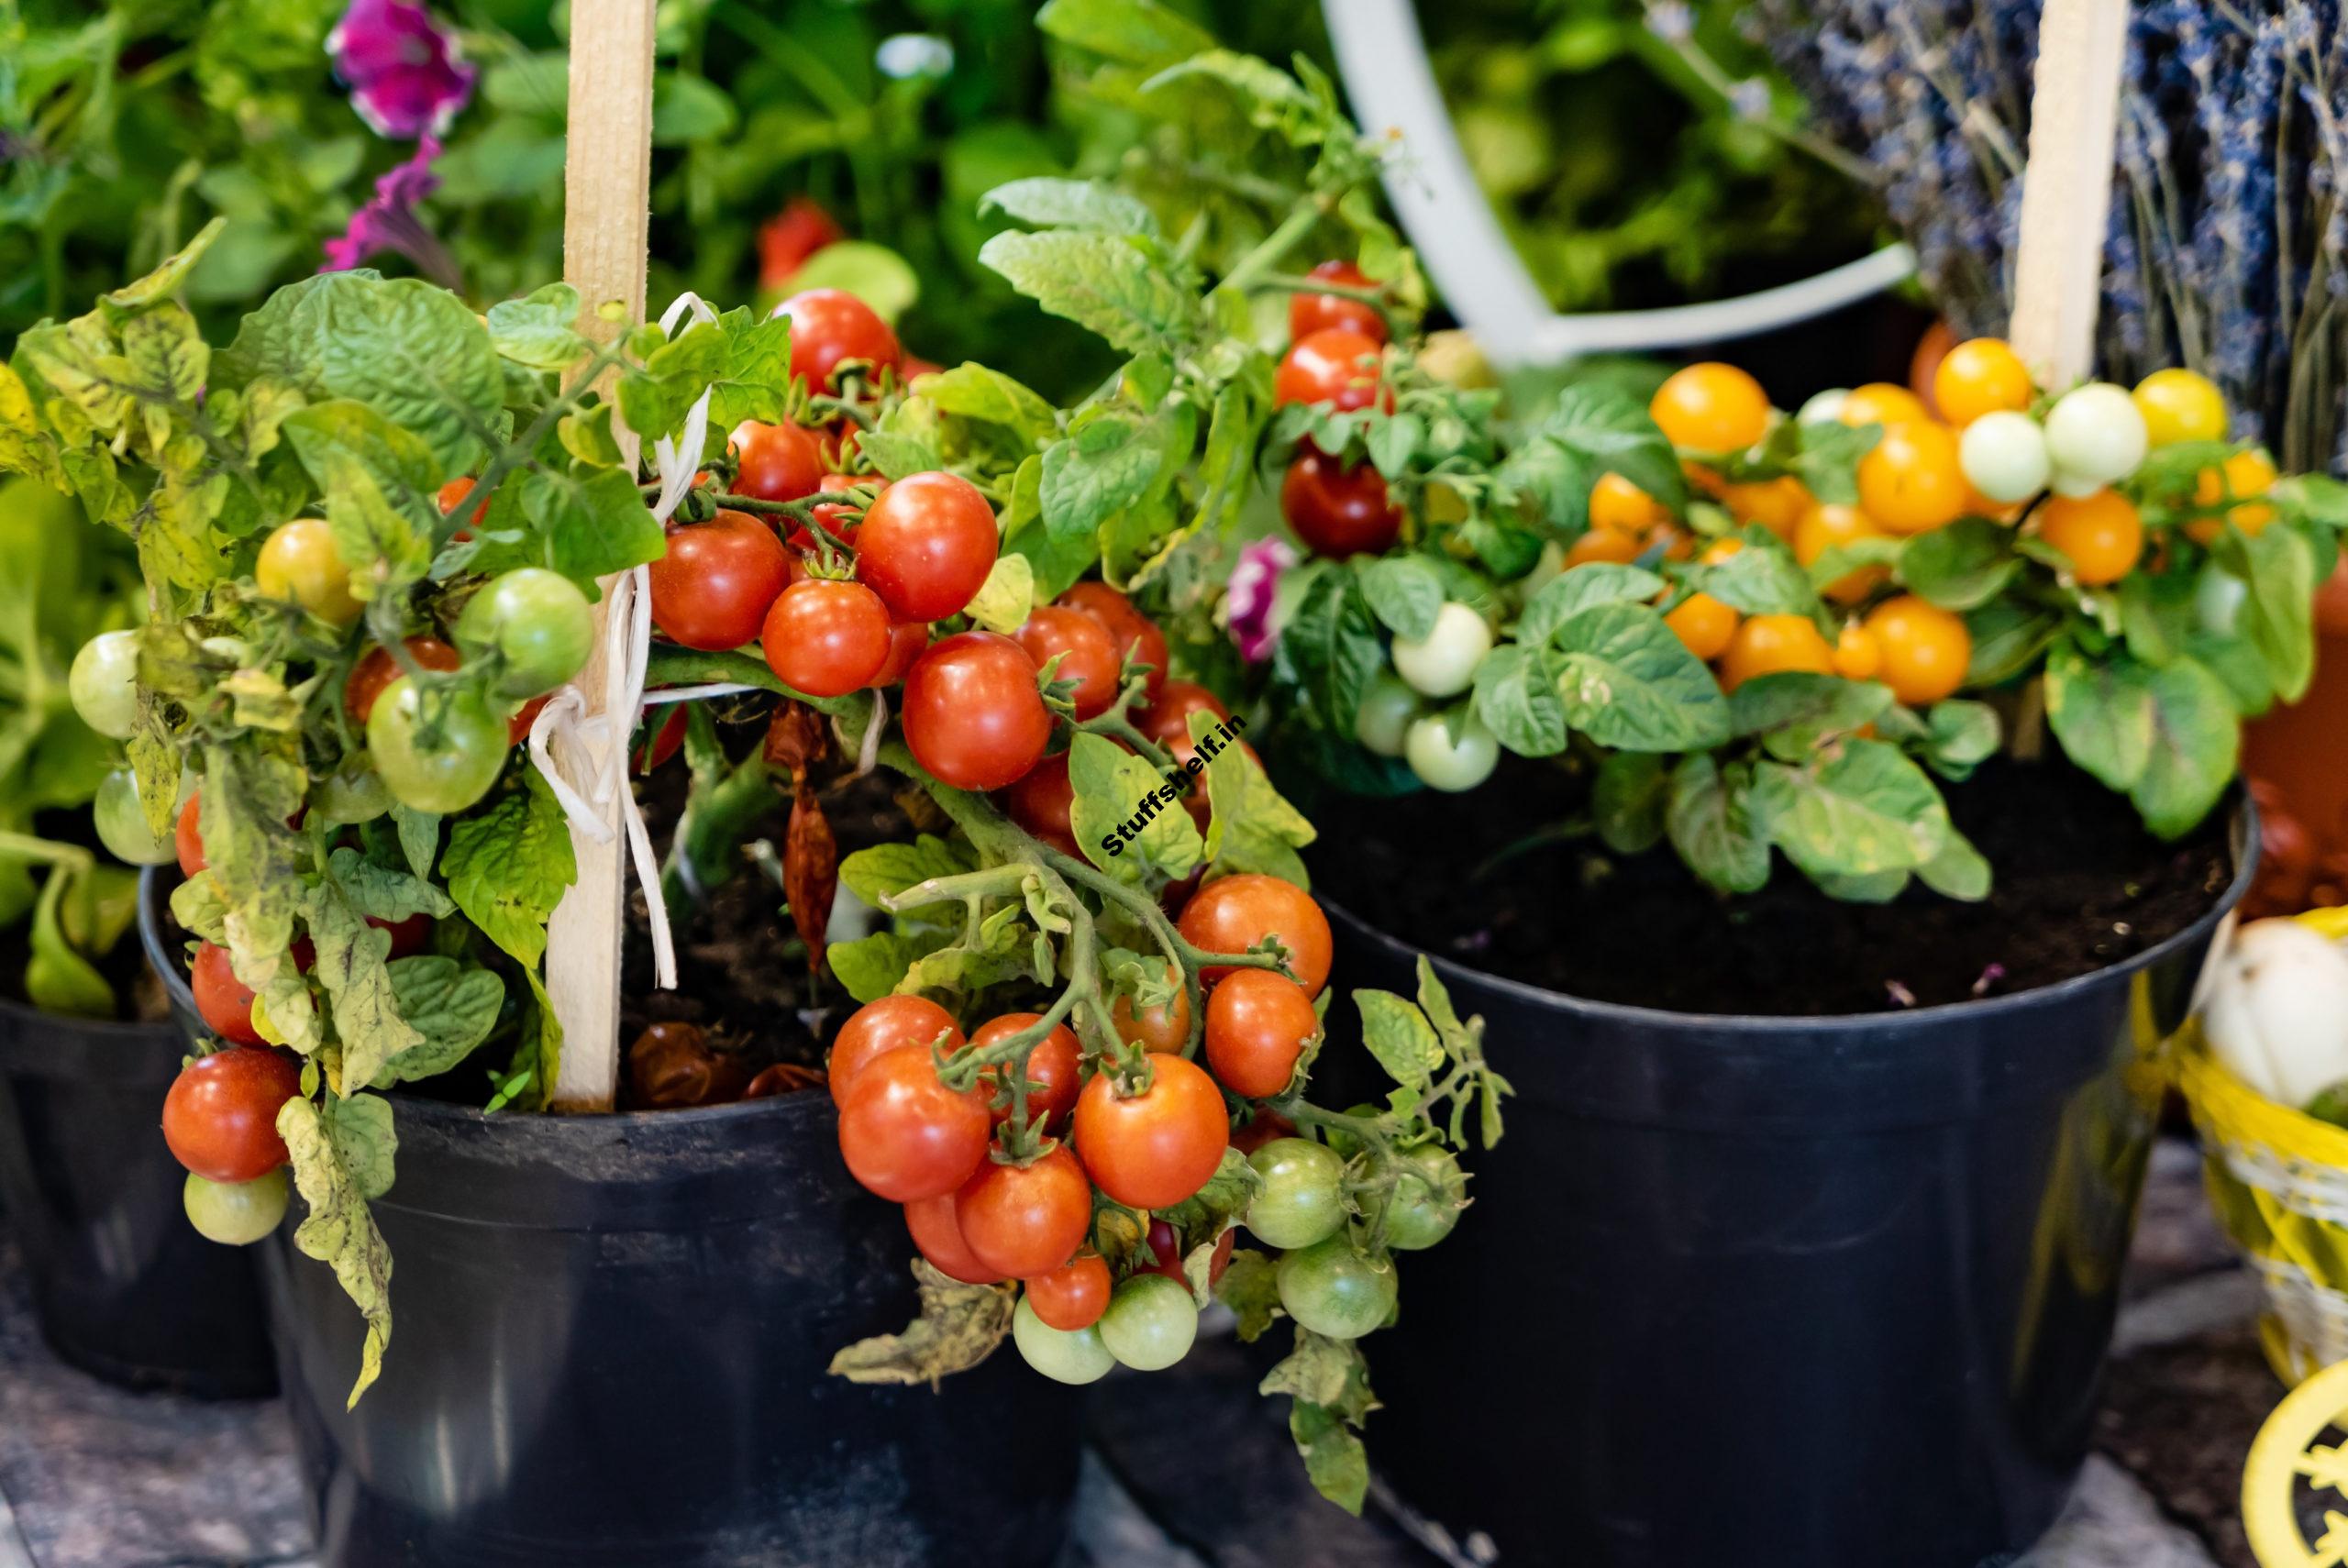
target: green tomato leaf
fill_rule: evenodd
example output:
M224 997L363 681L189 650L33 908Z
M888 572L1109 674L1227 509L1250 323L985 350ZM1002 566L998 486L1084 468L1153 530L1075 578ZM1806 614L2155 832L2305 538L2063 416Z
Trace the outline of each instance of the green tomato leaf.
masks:
M41 887L29 935L29 956L24 973L25 994L36 1008L57 1014L105 1019L116 1017L118 1008L111 987L91 963L69 942L60 916L60 907L76 874L72 867L53 867Z
M1070 747L1071 832L1089 861L1125 881L1138 881L1153 871L1172 881L1187 878L1200 864L1204 845L1181 800L1190 780L1168 781L1145 761L1102 735L1079 732Z
M2156 723L2152 670L2121 652L2092 659L2068 640L2052 649L2043 678L2049 725L2070 759L2113 790L2132 791L2150 764Z
M1378 618L1398 636L1416 640L1426 638L1432 631L1446 595L1438 571L1424 559L1411 555L1379 558L1360 569L1362 593Z
M1820 598L1807 572L1783 546L1773 539L1750 542L1722 562L1691 568L1685 578L1689 587L1715 598L1745 614L1814 614Z
M1592 810L1595 826L1601 842L1617 854L1633 855L1650 849L1665 837L1670 789L1669 772L1663 757L1651 752L1609 752L1599 766L1592 786Z
M1036 26L1050 37L1115 62L1150 70L1158 69L1215 46L1215 38L1190 19L1157 0L1050 0L1036 14Z
M1361 1015L1364 1044L1391 1079L1406 1088L1426 1085L1445 1062L1445 1053L1434 1027L1421 1010L1404 998L1384 990L1357 989L1353 996Z
M427 1078L456 1066L485 1040L497 1021L505 995L504 983L493 971L439 955L416 955L392 961L387 967L400 1013L421 1036L421 1041L391 1056L371 1082L375 1088Z
M590 346L575 328L581 314L581 296L569 283L556 282L541 287L522 299L499 301L489 307L487 319L493 348L504 359L539 372L560 372L588 357Z
M2021 569L2022 560L2012 552L2013 530L1985 519L1968 517L1909 538L1900 548L1895 572L1902 583L1925 600L1944 609L1960 612L1976 610L1999 595Z
M331 879L311 888L305 912L316 955L314 976L325 988L343 1053L344 1084L359 1088L372 1084L393 1058L425 1043L425 1036L403 1016L386 964L392 939L387 932L369 925Z
M2270 526L2253 536L2234 527L2225 531L2212 550L2218 561L2249 584L2238 620L2239 632L2265 660L2276 693L2284 702L2297 701L2306 691L2314 669L2313 603L2317 586L2316 548L2298 528L2286 525Z
M1992 868L1974 845L1952 826L1940 850L1932 858L1917 867L1916 876L1943 896L1965 901L1978 901L1987 897L1992 883Z
M1854 733L1880 718L1894 701L1889 689L1873 682L1857 682L1807 671L1782 671L1747 679L1728 700L1731 732L1737 736L1760 735L1769 754L1788 761L1800 761L1831 738Z
M1938 854L1950 831L1945 806L1926 774L1895 746L1880 741L1849 740L1808 767L1771 761L1761 763L1755 772L1754 811L1767 826L1770 838L1798 867L1813 877L1869 877L1917 868Z
M2237 772L2242 730L2225 686L2217 676L2191 659L2182 659L2154 673L2149 683L2153 729L2146 764L2129 791L2148 828L2160 837L2172 840L2192 830L2210 813Z
M1058 432L1058 413L1050 403L1010 376L973 362L949 369L923 379L919 393L943 413L1006 428L1028 444L1041 441Z
M1111 415L1096 418L1047 448L1042 456L1039 498L1045 527L1055 539L1088 538L1136 502L1149 491L1159 472L1165 454L1153 426Z
M1569 568L1544 585L1523 608L1513 634L1520 643L1535 646L1547 643L1564 623L1583 610L1607 603L1650 603L1664 592L1667 583L1657 574L1631 565L1599 561Z
M1310 887L1309 872L1297 851L1315 841L1316 834L1311 823L1273 786L1264 769L1246 747L1235 744L1224 745L1209 759L1204 772L1211 812L1203 856L1222 872L1259 872L1279 877L1300 887ZM1190 718L1194 743L1204 755L1204 738L1216 724L1212 714L1198 712Z
M1365 690L1387 661L1378 624L1354 573L1331 569L1313 576L1280 635L1276 655L1282 668L1292 674L1310 709L1333 729L1349 735Z
M1614 602L1580 611L1557 626L1553 644L1562 652L1559 686L1569 723L1600 745L1620 749L1661 752L1689 750L1718 745L1728 737L1728 707L1710 669L1695 657L1651 607Z
M1950 700L1935 704L1927 715L1927 734L1924 745L1924 758L1935 772L1953 780L1961 782L1982 762L1995 755L2001 742L2001 724L1996 710L1986 703L1966 700Z
M440 867L449 892L460 911L499 948L533 972L545 950L547 921L575 878L576 866L567 822L548 786L535 768L508 769L507 779L487 803L452 820Z
M884 931L850 942L828 944L826 950L828 961L844 988L858 1003L868 1003L899 989L915 961L940 947L947 939L942 931L932 931L919 937Z
M1561 658L1548 650L1509 642L1494 648L1475 668L1473 688L1475 711L1503 745L1526 757L1550 756L1565 750L1569 735L1567 702L1560 690Z
M1752 892L1766 885L1769 875L1768 838L1753 821L1750 770L1739 767L1724 774L1709 752L1698 751L1684 756L1672 771L1666 827L1676 850L1697 878L1722 892Z
M1041 176L1013 181L991 190L980 199L980 212L997 211L1032 227L1080 229L1138 237L1157 237L1160 231L1156 218L1143 203L1106 182Z
M346 1099L328 1100L324 1109L335 1151L364 1198L371 1200L387 1193L393 1185L397 1138L390 1102L373 1094L356 1093Z
M1195 339L1201 326L1198 299L1191 290L1163 271L1132 241L1118 235L1058 230L1038 233L1008 231L992 236L980 249L978 259L1050 313L1079 323L1125 353L1178 355Z

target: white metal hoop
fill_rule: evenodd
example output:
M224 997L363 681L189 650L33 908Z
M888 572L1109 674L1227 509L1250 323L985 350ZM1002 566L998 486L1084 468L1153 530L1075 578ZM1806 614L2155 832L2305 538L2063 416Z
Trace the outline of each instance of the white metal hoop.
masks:
M1389 171L1384 183L1401 222L1447 304L1496 364L1548 364L1592 352L1655 350L1747 337L1815 317L1889 288L1914 272L1914 254L1899 243L1805 280L1730 299L1653 310L1562 315L1554 310L1529 273L1475 181L1434 74L1411 0L1324 0L1323 11L1358 124L1400 132L1408 159Z

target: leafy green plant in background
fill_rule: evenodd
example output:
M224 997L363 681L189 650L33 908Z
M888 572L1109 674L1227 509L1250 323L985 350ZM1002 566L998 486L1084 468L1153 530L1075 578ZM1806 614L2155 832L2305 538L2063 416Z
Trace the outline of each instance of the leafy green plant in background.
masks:
M75 505L38 483L15 478L0 490L0 933L24 934L7 943L11 964L22 960L22 971L0 974L0 991L18 993L46 1010L104 1017L120 1010L113 987L96 966L121 939L135 913L136 873L90 848L83 833L63 833L68 813L84 812L121 763L116 749L76 716L68 696L71 663L84 640L99 631L133 624L138 614L136 564L125 540L84 526Z
M1804 103L1739 27L1741 6L1722 0L1471 0L1419 8L1433 61L1469 163L1520 255L1551 301L1564 311L1664 304L1776 283L1853 259L1869 245L1879 216L1867 198L1866 164L1803 130Z

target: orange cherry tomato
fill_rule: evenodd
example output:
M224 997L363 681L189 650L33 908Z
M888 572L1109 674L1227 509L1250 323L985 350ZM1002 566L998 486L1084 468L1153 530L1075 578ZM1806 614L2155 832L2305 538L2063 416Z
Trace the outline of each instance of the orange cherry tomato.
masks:
M1857 507L1822 503L1810 508L1796 528L1793 546L1797 560L1806 568L1815 564L1829 549L1863 540L1886 536L1868 516ZM1888 579L1888 567L1878 564L1858 568L1825 587L1823 595L1838 603L1856 603Z
M964 1046L965 1040L952 1015L933 1000L916 995L896 994L882 997L860 1007L842 1025L833 1043L827 1066L828 1087L836 1106L844 1105L849 1088L864 1068L880 1055L902 1046L916 1044L925 1051L943 1035L945 1051L949 1055Z
M1940 418L1959 427L1992 412L2028 410L2036 393L2029 370L2010 345L2002 339L1987 337L1967 340L1951 348L1933 372L1933 395Z
M2263 451L2253 449L2231 456L2218 468L2200 470L2194 497L2197 504L2207 508L2227 501L2234 502L2220 518L2207 518L2187 525L2187 536L2206 546L2215 542L2227 521L2247 535L2256 536L2275 519L2275 507L2265 502L2244 503L2245 499L2264 495L2277 478L2274 465Z
M1647 546L1640 536L1614 529L1593 526L1577 538L1566 552L1565 562L1567 569L1598 562L1629 564L1636 560Z
M1969 633L1959 616L1911 593L1886 602L1869 613L1864 625L1878 645L1881 665L1879 678L1901 702L1913 706L1929 705L1953 694L1962 685L1972 651Z
M1191 1025L1191 1009L1186 990L1180 982L1180 977L1170 964L1166 968L1167 977L1175 986L1170 1000L1163 1005L1135 1009L1132 996L1121 994L1113 1005L1112 1019L1121 1038L1129 1043L1139 1043L1149 1052L1180 1053L1188 1043Z
M1081 1164L1065 1144L1058 1144L1024 1167L984 1160L955 1198L956 1219L966 1244L982 1265L1013 1278L1026 1278L1054 1271L1069 1261L1090 1233L1092 1215L1091 1183Z
M972 1252L963 1235L956 1213L957 1194L914 1200L903 1205L908 1230L919 1252L934 1266L947 1276L966 1284L989 1285L999 1283L1007 1276L987 1266Z
M1775 480L1726 486L1720 498L1738 523L1759 523L1789 543L1802 515L1814 502L1807 488L1797 479L1788 475Z
M1613 530L1635 536L1670 519L1669 510L1621 475L1610 471L1600 476L1590 493L1589 507L1590 527Z
M1767 432L1771 411L1767 396L1758 381L1743 370L1720 362L1702 362L1685 367L1666 380L1650 403L1650 414L1674 446L1705 453L1740 451L1759 442Z
M1721 656L1728 647L1740 622L1738 611L1708 594L1697 592L1663 616L1666 624L1698 659L1708 662Z
M2072 576L2083 586L2102 586L2121 580L2133 568L2143 550L2144 533L2138 508L2121 493L2106 488L2084 498L2050 497L2037 511L2036 524L2041 538L2070 559Z
M1152 1055L1153 1081L1139 1094L1120 1097L1113 1074L1096 1074L1080 1096L1071 1132L1076 1151L1093 1183L1113 1201L1139 1209L1168 1209L1194 1196L1217 1169L1229 1141L1229 1121L1221 1090L1205 1070L1179 1055Z
M1834 672L1853 681L1872 679L1882 668L1881 649L1875 637L1864 625L1855 622L1844 625L1840 632L1834 651Z
M1287 1089L1306 1045L1321 1032L1321 1022L1311 998L1294 982L1266 970L1236 970L1216 984L1208 999L1204 1049L1210 1069L1225 1088L1246 1099L1269 1099Z
M1908 379L1909 389L1930 407L1936 417L1942 417L1935 405L1933 381L1938 368L1956 341L1953 332L1944 321L1936 319L1924 331L1911 353Z
M1112 1277L1106 1264L1097 1253L1080 1253L1057 1269L1030 1278L1025 1285L1025 1297L1037 1318L1048 1327L1073 1332L1092 1326L1105 1311L1112 1293Z
M1848 393L1836 415L1839 422L1853 427L1872 424L1888 426L1896 424L1929 421L1933 415L1920 398L1906 389L1888 382L1866 383Z
M1902 535L1929 531L1953 522L1965 513L1967 487L1959 459L1958 441L1947 426L1927 422L1911 422L1887 426L1877 445L1860 459L1856 471L1861 508L1883 528Z
M1205 884L1184 906L1177 925L1181 937L1206 954L1244 954L1268 935L1277 935L1287 952L1292 977L1310 997L1316 997L1327 980L1333 955L1333 938L1327 919L1308 892L1285 879L1258 872L1224 877ZM1202 980L1211 986L1235 970L1227 966L1211 966L1202 970Z
M1745 680L1761 675L1794 671L1830 674L1833 672L1833 652L1810 618L1793 613L1748 616L1738 625L1718 667L1723 690L1733 691Z

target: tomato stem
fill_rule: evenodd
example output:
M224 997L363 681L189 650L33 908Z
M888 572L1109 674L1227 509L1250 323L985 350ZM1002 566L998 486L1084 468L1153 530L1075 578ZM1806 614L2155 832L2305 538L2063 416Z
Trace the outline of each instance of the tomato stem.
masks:
M1326 294L1357 302L1376 311L1388 328L1390 338L1400 341L1409 337L1415 324L1392 306L1387 289L1383 285L1360 286L1295 274L1276 273L1259 279L1251 287L1297 294Z

